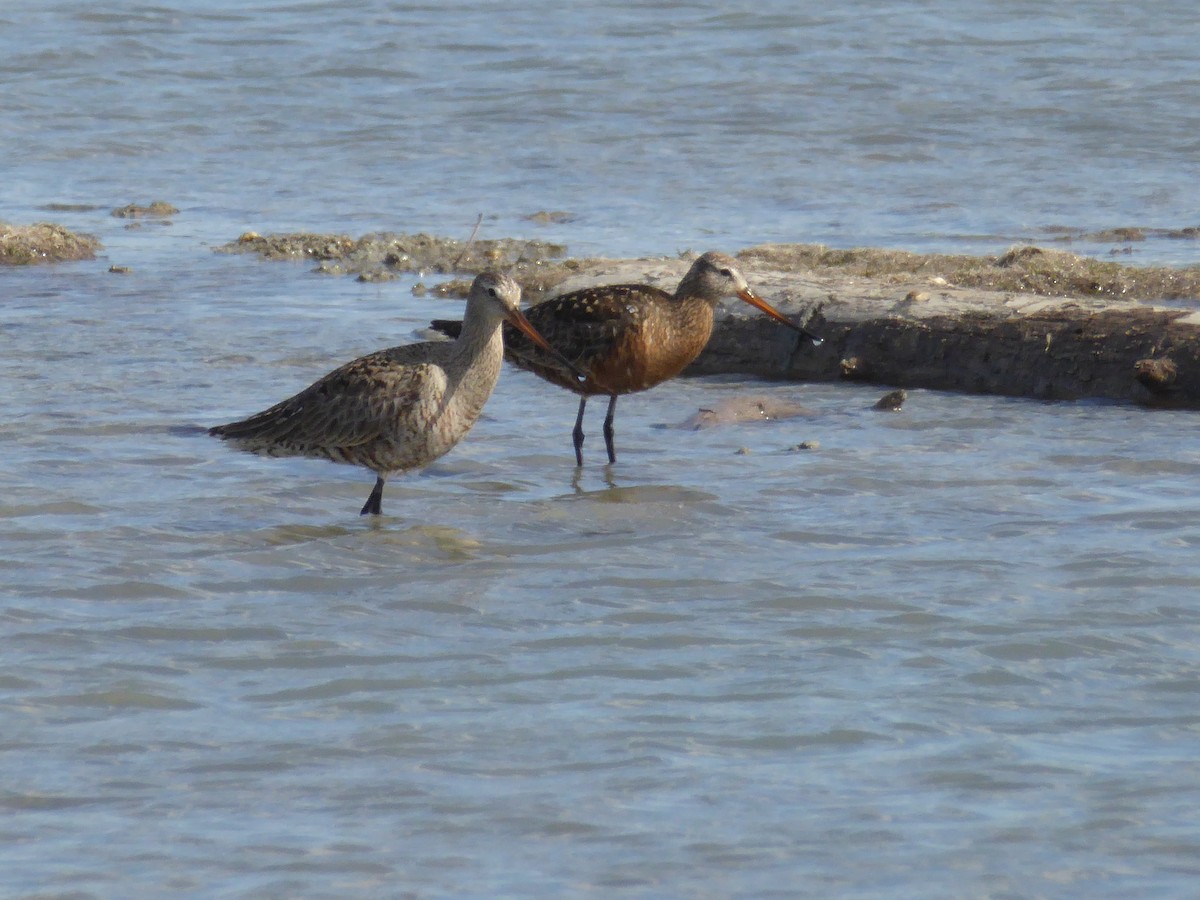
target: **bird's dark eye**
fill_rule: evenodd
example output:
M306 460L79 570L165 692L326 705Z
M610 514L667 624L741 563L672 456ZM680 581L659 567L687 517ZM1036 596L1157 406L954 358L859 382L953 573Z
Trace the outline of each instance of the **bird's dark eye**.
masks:
M725 277L732 277L733 274L731 269L727 268L720 269L720 274Z
M489 296L493 297L493 298L497 297L497 293L495 288L489 288L488 291Z

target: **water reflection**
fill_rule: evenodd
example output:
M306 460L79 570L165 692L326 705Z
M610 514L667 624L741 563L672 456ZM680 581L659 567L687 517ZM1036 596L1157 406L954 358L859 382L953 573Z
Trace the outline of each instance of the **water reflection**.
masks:
M582 467L576 467L573 473L571 484L576 496L584 496L590 494L604 493L598 490L589 490L583 487L583 481L586 469ZM608 489L616 489L617 485L614 474L615 465L610 463L602 467L602 478Z

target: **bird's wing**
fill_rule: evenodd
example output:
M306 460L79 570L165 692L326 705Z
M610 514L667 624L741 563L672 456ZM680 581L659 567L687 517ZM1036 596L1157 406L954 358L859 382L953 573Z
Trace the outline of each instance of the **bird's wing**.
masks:
M572 292L537 305L526 311L526 315L537 331L566 358L586 372L594 361L610 354L620 341L633 339L642 322L642 307L648 294L655 293L656 289L641 285L606 285ZM518 365L573 388L577 380L560 362L532 343L525 335L506 325L504 334L506 358Z
M330 373L297 394L249 418L212 429L213 435L236 442L250 450L277 450L300 453L333 449L350 451L381 439L393 440L413 427L421 427L419 420L440 407L446 391L446 376L441 366L428 361L410 345L381 351L352 361Z

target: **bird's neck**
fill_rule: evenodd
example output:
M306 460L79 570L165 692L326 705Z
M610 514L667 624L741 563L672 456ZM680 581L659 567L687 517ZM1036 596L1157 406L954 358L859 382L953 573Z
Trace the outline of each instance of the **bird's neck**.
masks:
M500 321L490 318L482 321L468 317L464 321L460 335L454 342L453 355L463 361L462 366L463 371L468 372L480 369L498 372L503 355L503 341Z
M679 327L698 334L703 332L705 342L713 324L715 308L718 302L694 295L685 295L681 296L677 294L669 307L673 321Z
M721 300L719 296L710 296L711 290L705 290L704 282L698 278L693 278L685 276L678 285L674 293L674 299L679 302L700 303L706 303L711 307Z

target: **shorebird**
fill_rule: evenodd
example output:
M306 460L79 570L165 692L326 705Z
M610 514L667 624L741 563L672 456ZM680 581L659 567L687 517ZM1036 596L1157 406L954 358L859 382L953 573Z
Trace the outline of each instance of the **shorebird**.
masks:
M505 359L581 396L573 436L577 465L582 467L583 421L587 398L603 394L610 397L603 430L610 464L616 461L613 424L616 402L619 395L644 391L676 376L701 353L711 337L715 307L725 296L735 296L818 344L823 340L787 318L752 291L734 260L721 252L709 251L695 260L673 294L642 284L605 285L575 291L539 304L525 311L528 319L557 352L551 355L514 331L505 327ZM463 327L461 321L434 320L433 328L455 337ZM564 358L588 376L579 380L561 363Z
M497 381L503 357L502 321L552 358L556 353L519 310L521 287L509 276L485 272L477 276L471 286L460 336L454 341L425 342L394 347L363 356L338 368L294 396L244 420L210 428L209 434L227 440L241 449L267 457L301 456L366 467L377 475L375 485L360 513L380 515L383 486L390 475L424 466L451 450L472 428Z

